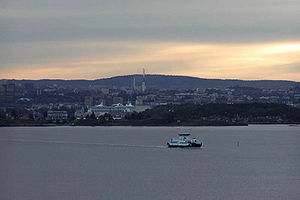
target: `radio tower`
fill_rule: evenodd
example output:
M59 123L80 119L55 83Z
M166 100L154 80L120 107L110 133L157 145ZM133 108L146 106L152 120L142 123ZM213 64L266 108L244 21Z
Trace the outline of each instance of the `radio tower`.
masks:
M143 67L143 75L142 86L141 90L142 88L142 92L145 92L146 91L146 87L145 76L145 70Z
M136 81L134 76L133 81L133 89L135 92L136 88Z

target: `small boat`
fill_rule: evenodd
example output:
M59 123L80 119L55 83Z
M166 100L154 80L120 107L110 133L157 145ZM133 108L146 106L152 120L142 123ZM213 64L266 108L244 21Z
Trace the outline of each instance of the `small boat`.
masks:
M177 135L179 135L179 137L178 138L174 138L167 142L168 147L182 147L180 148L189 147L200 147L202 146L202 142L201 142L195 138L192 138L188 137L192 134L186 133L182 133Z

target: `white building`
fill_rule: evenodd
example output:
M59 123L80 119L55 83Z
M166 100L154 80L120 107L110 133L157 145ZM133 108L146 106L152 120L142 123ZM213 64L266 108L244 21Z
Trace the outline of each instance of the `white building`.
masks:
M103 115L107 113L113 116L120 116L124 117L127 113L130 113L134 111L134 106L130 103L125 105L118 103L119 104L114 104L111 106L105 106L102 104L94 106L88 109L88 115L90 115L93 113L94 113L96 117L102 116Z
M84 108L79 109L81 110L76 110L74 114L74 117L78 119L85 118L86 116L86 114Z
M48 119L57 120L64 120L68 119L68 115L67 111L48 111L47 113L47 117Z

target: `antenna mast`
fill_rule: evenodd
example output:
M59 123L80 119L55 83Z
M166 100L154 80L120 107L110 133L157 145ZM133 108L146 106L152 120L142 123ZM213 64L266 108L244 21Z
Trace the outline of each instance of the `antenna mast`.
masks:
M141 90L142 88L142 92L145 92L146 91L146 87L145 76L145 68L143 68L143 75L142 86Z

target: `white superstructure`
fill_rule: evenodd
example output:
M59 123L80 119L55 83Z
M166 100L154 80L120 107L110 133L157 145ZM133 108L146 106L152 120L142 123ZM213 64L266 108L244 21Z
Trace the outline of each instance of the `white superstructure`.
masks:
M189 136L191 135L188 133L181 133L178 138L174 138L167 142L168 147L200 147L202 146L202 142L201 142L195 138L190 138Z

